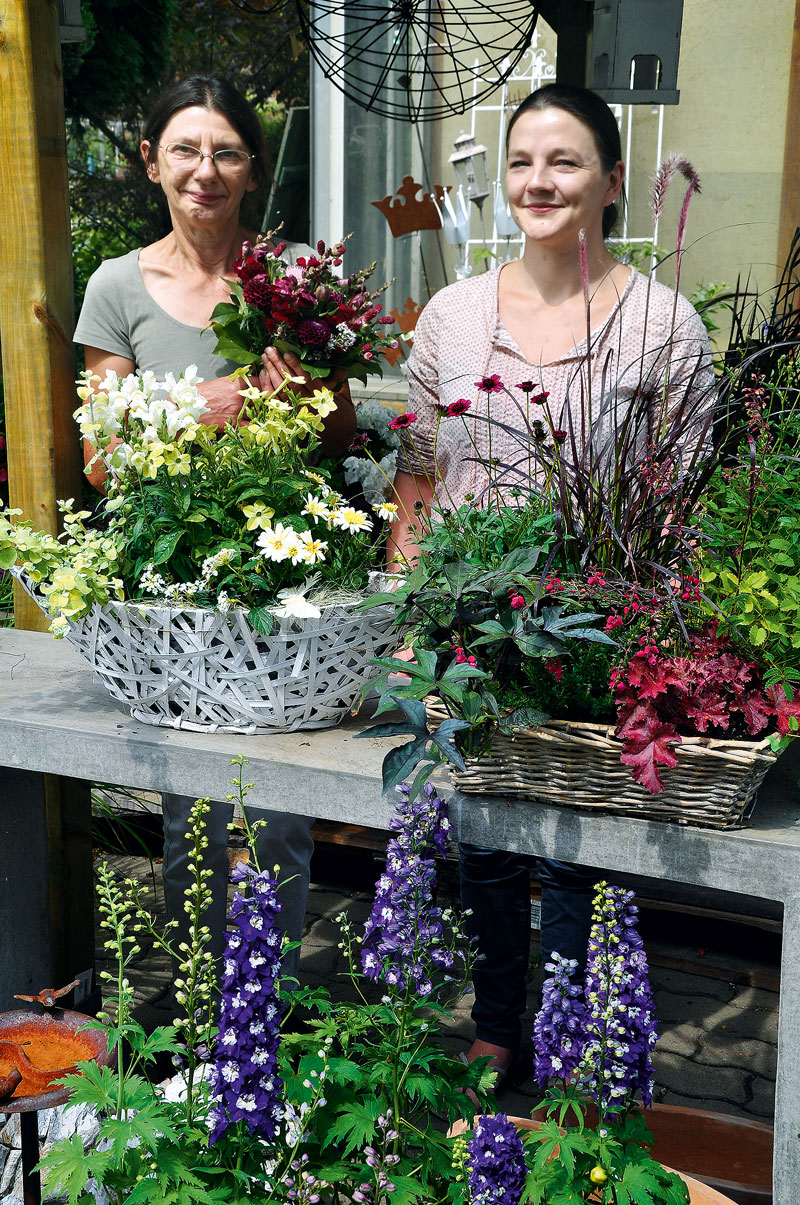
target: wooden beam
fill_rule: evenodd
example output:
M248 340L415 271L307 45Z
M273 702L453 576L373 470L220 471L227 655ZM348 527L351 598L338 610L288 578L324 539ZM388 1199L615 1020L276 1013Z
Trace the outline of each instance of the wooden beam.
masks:
M74 312L65 125L58 15L56 0L7 0L0 11L0 264L0 328L2 332L10 501L39 527L56 533L58 526L57 498L80 497L82 479L78 440L71 414L75 407L73 334ZM19 590L15 596L16 626L40 629L48 625L34 604Z
M800 223L800 0L795 0L795 16L791 52L787 108L778 247L778 265L780 270L788 257L790 244L795 229Z

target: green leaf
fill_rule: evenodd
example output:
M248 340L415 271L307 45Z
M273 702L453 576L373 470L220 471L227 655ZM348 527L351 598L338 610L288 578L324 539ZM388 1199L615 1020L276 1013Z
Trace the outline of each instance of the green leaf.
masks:
M163 564L169 560L185 532L180 529L174 529L158 537L155 543L153 553L153 562L155 566Z
M385 757L382 767L383 790L387 791L400 784L414 768L423 755L427 745L428 737L419 737L404 745L389 751Z
M274 628L274 617L270 611L264 607L254 607L249 610L247 614L248 621L254 630L265 636L269 636Z
M515 572L519 574L528 574L535 568L541 554L541 548L527 546L514 549L503 557L498 567L498 571L505 573Z
M347 1103L340 1106L336 1117L327 1134L324 1145L327 1146L334 1142L344 1142L343 1154L347 1156L355 1149L367 1146L375 1133L377 1118L380 1112L381 1104L380 1099L374 1096L368 1096L363 1104L357 1102Z
M475 576L475 566L463 561L449 563L443 567L443 575L453 597L457 599L461 597L464 589Z
M548 714L534 707L528 706L521 706L514 709L504 717L499 726L501 732L507 735L512 735L515 728L535 728L547 722L549 718Z
M70 1203L75 1203L85 1188L92 1173L85 1154L81 1138L76 1134L70 1138L61 1140L52 1146L40 1165L45 1177L47 1186L52 1196L57 1189L68 1193ZM106 1156L105 1163L110 1161Z
M0 549L0 569L7 570L11 568L16 563L17 557L17 553L15 547L11 546Z
M459 770L464 771L466 767L462 756L451 739L451 735L460 730L467 729L471 726L467 721L450 717L441 723L431 735L433 742L449 761L453 763Z

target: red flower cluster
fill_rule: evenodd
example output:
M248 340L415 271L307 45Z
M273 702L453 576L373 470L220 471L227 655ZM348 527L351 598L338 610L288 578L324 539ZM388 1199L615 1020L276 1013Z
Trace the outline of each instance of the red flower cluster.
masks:
M616 735L623 740L622 762L632 767L633 778L654 795L665 789L658 767L675 767L678 761L673 748L681 742L681 734L743 735L757 735L773 721L781 734L791 731L793 717L800 717L800 700L788 700L782 686L765 687L758 665L743 658L728 638L716 636L716 621L691 635L689 653L673 657L644 636L640 638L640 647L625 666L612 670L610 683L617 710Z
M381 351L398 345L395 339L382 328L395 320L390 316L379 317L382 306L375 301L382 289L370 293L365 283L375 266L341 278L333 270L341 264L345 249L344 241L330 248L318 242L316 256L298 257L296 264L287 265L281 257L287 243L273 247L265 236L252 245L246 241L234 268L239 288L235 288L230 302L215 307L211 324L218 337L217 353L233 359L240 350L242 364L259 360L266 344L272 343L281 351L293 351L305 365L328 370L363 370Z
M477 658L473 655L468 655L465 651L463 647L457 644L452 644L451 649L456 653L455 660L457 664L468 664L472 667L477 667Z

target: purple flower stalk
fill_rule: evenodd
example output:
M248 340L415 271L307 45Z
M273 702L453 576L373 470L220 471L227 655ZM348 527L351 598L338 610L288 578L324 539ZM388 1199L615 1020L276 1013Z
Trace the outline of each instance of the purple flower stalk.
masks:
M541 1086L551 1077L567 1081L580 1062L583 1050L585 1005L581 999L581 986L569 982L577 967L577 961L564 959L557 953L553 953L551 961L545 964L545 969L553 974L544 982L541 1008L535 1019L533 1034L535 1052L534 1063L534 1077Z
M435 881L434 848L444 855L450 825L446 815L446 805L430 783L426 783L421 796L412 801L408 784L402 784L397 788L400 795L390 826L395 835L388 843L385 871L378 881L372 910L364 931L361 960L363 973L373 981L381 980L402 993L411 984L416 995L422 997L431 993L433 986L430 976L431 966L448 970L453 962L453 953L439 944L443 931L441 909L432 906Z
M505 1114L500 1113L494 1116L481 1116L476 1121L473 1133L467 1148L467 1163L471 1205L519 1205L527 1173L523 1145L517 1130Z
M210 1145L233 1124L243 1119L254 1136L273 1141L282 1115L282 1082L277 1073L277 1057L280 1041L281 1006L278 995L282 934L275 921L282 907L276 893L277 880L267 872L259 873L245 863L239 862L231 877L234 882L245 883L245 890L235 893L228 916L239 926L227 934L221 984L222 994L220 1020L215 1058Z
M645 1108L652 1102L653 1078L651 1052L658 1038L646 955L636 925L638 910L632 903L633 893L601 882L597 885L587 967L585 992L587 1007L585 1023L586 1035L582 1068L600 1110L622 1106L639 1089Z

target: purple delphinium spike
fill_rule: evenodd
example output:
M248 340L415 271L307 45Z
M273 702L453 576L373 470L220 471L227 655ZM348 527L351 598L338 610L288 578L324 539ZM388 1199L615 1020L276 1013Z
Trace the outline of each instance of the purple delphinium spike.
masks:
M545 963L545 970L553 974L543 983L542 1006L535 1019L533 1032L534 1050L534 1077L541 1086L551 1077L567 1081L580 1062L583 1050L585 1005L580 997L582 993L580 986L569 981L577 968L577 961L564 959L554 951L551 961Z
M646 955L636 925L638 910L632 903L633 893L604 883L597 884L587 967L585 992L587 1007L585 1022L586 1040L581 1068L589 1082L591 1092L601 1110L621 1106L639 1090L646 1108L652 1101L653 1079L651 1052L658 1038Z
M277 880L267 872L259 873L240 861L232 874L233 881L245 884L245 890L235 893L228 916L238 927L227 933L221 984L221 1006L214 1072L211 1145L234 1123L244 1119L254 1136L273 1141L282 1115L282 1082L277 1073L277 1057L280 1041L281 1006L278 995L282 934L275 921L282 907L276 893Z
M397 788L400 795L390 826L396 835L388 843L385 871L378 880L372 910L364 931L361 960L364 974L376 982L380 977L391 987L403 992L411 981L417 996L428 995L432 989L428 957L435 966L448 970L453 960L453 952L437 944L443 933L441 910L432 906L435 872L433 849L445 854L449 823L444 802L430 783L426 783L420 796L412 802L408 785L403 783Z
M519 1205L527 1173L523 1144L515 1127L503 1112L493 1116L482 1116L476 1119L474 1130L467 1147L467 1165L471 1205Z

